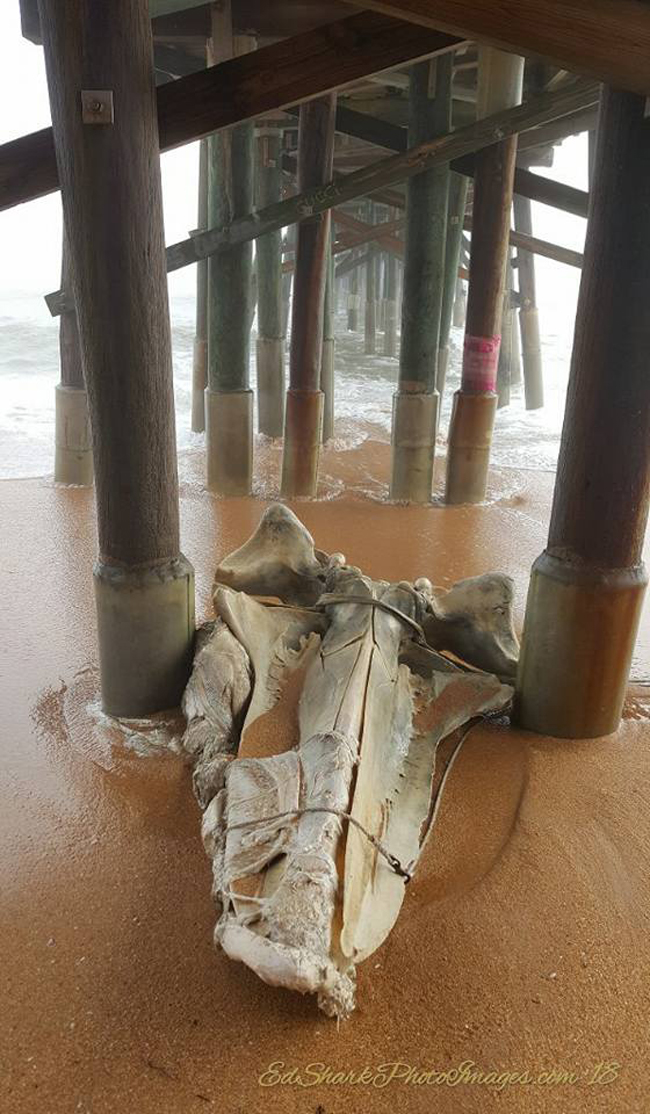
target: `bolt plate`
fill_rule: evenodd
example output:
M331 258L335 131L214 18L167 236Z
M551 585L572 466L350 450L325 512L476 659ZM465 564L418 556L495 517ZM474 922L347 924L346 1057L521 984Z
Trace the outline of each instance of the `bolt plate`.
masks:
M113 90L81 90L82 118L84 124L92 124L109 125L114 123Z

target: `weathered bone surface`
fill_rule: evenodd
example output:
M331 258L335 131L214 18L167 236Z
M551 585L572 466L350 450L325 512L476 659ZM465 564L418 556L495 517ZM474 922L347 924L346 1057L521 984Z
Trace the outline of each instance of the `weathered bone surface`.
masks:
M479 668L493 672L503 678L515 678L519 653L519 644L513 627L512 610L514 584L510 577L495 573L469 578L456 583L450 590L436 589L429 592L430 611L423 624L427 641L433 648L450 651L460 658Z
M428 831L438 743L475 716L507 707L513 690L482 667L510 676L518 651L511 618L512 586L507 577L491 575L461 582L446 593L425 580L393 584L372 580L338 554L329 557L314 548L313 539L293 513L280 504L267 509L254 536L218 566L213 597L216 620L202 628L183 706L188 722L184 745L194 759L194 785L203 812L203 840L213 864L214 895L221 912L214 936L229 957L243 961L268 983L317 994L320 1007L331 1016L347 1016L354 1007L356 965L380 946L400 913L405 882L418 860ZM274 739L273 754L259 744L254 727L281 702L295 696L298 690L295 737ZM475 668L457 666L437 651L449 650Z

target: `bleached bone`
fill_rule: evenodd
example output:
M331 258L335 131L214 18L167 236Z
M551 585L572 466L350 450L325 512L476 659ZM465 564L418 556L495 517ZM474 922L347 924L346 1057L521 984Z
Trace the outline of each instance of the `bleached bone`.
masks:
M253 677L250 659L244 648L221 619L203 625L197 633L192 675L183 695L182 708L187 721L187 728L184 737L184 750L194 758L200 758L194 769L194 789L200 805L205 808L222 781L221 771L224 756L233 756L238 749L243 718L252 691Z
M431 611L424 621L423 626L427 641L432 648L450 651L463 660L474 666L506 679L515 678L519 653L519 644L514 628L512 615L514 591L514 584L511 578L503 574L491 573L459 581L449 590L434 588L426 593L430 601Z
M203 635L184 707L191 717L185 744L195 757L195 786L205 808L202 831L206 850L213 862L215 898L222 911L214 936L230 957L245 962L267 982L318 995L319 1004L329 1015L346 1016L354 1006L355 967L382 943L394 923L404 898L404 880L419 858L431 805L437 744L474 715L506 707L513 691L494 676L460 670L422 643L420 632L436 607L441 625L447 620L437 592L425 581L419 586L374 581L338 560L316 555L312 540L295 516L273 507L250 542L224 561L216 575L267 598L318 593L316 606L274 606L217 583L213 599L218 622ZM297 742L278 737L271 753L259 741L259 725L297 681L301 685L297 714ZM473 592L461 593L466 621L472 607L477 611L481 636L487 628ZM239 732L238 757L228 757L233 738ZM479 638L479 652L492 644Z
M253 595L274 596L288 603L307 605L315 603L322 591L329 559L327 555L315 549L312 537L294 513L285 505L277 503L271 505L264 513L256 531L246 543L227 557L218 567L215 574L215 588L222 584ZM334 560L339 563L342 555L334 554Z

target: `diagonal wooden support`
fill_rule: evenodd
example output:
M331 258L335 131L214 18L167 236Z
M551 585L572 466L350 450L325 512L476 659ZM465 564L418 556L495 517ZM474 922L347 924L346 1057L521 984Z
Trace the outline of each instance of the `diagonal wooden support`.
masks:
M580 81L572 89L542 94L522 105L482 119L469 126L413 148L403 154L389 157L349 175L338 177L326 185L303 193L238 219L225 228L207 230L167 248L167 270L173 271L216 253L220 248L247 241L359 197L363 197L431 168L489 146L507 136L519 133L575 111L576 103L583 103L586 92L597 103L600 89L596 84ZM46 298L51 314L56 315L66 306L60 291Z
M583 266L583 254L572 249L566 248L522 232L511 230L509 234L509 243L512 247L516 247L534 254L543 256L579 269ZM464 229L472 231L472 219L469 215L464 218Z
M332 255L336 256L351 251L355 248L375 242L396 258L403 259L404 242L388 232L380 236L374 231L382 226L363 226L370 228L370 232L365 232L354 235L349 233L345 236L337 239L332 245ZM385 222L386 228L395 231L402 229L404 224L403 219L389 222ZM282 273L294 273L294 258L289 258L282 265ZM355 261L363 259L364 264L368 262L368 252L362 256L355 257ZM336 278L341 273L340 268L345 266L347 260L336 269ZM336 210L333 214L336 224ZM348 273L346 268L342 273Z
M424 28L435 27L521 55L544 56L565 69L588 75L613 86L646 95L650 94L650 71L647 64L650 53L650 6L642 0L520 0L498 3L478 3L474 0L393 0L366 0L364 7L392 15L399 19L410 20Z
M374 13L363 12L168 83L157 89L158 117L161 150L168 150L268 112L301 102L345 86L371 74L456 48L462 40L434 31L429 31ZM0 146L0 210L47 194L60 188L51 127ZM117 100L116 112L133 110Z
M353 234L345 244L345 248L357 247L371 242L375 242L385 249L401 257L403 253L403 242L391 234L405 227L403 219L380 223L375 225L362 221L336 208L333 212L334 223L340 227L348 230Z
M586 218L588 207L588 192L541 176L521 167L515 169L514 192L522 196ZM405 152L408 146L406 129L402 127L351 109L338 107L336 121L337 131L394 152ZM543 142L557 142L569 135L595 127L597 111L592 104L547 125L521 135L518 147L518 152L524 152ZM475 157L471 154L452 160L451 169L455 172L471 178L475 174ZM402 194L385 199L386 203L404 209L405 198ZM290 115L297 115L298 109L289 109ZM591 99L587 94L585 104Z
M522 105L482 119L471 125L417 146L400 155L389 157L346 176L340 176L324 186L298 195L234 222L227 228L210 230L170 246L167 251L168 270L175 270L214 253L221 247L251 239L279 227L283 227L317 212L323 212L340 204L385 188L431 168L489 146L505 137L531 129L574 111L577 104L583 105L586 95L594 104L598 102L599 88L595 83L579 81L571 89L542 94Z

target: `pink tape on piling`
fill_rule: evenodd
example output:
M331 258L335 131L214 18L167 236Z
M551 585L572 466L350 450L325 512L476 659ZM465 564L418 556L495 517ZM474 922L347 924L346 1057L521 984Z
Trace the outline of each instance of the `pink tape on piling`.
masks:
M462 375L462 390L471 393L495 392L496 388L498 360L501 336L485 337L476 337L465 335Z

